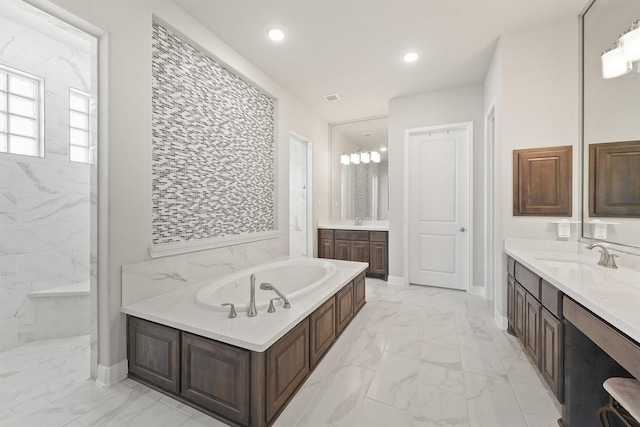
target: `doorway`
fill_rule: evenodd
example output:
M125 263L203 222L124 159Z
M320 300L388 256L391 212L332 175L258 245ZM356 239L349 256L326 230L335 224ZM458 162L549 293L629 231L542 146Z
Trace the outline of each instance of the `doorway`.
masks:
M290 141L290 160L289 164L290 168L289 185L289 253L291 257L308 257L313 255L311 245L313 240L310 234L312 229L310 221L311 205L310 189L311 177L311 143L307 140L295 134L291 134Z
M495 231L496 217L496 213L494 196L495 186L495 171L494 164L495 142L495 105L492 103L485 117L485 147L484 151L485 159L485 180L484 184L485 194L485 222L484 226L485 246L484 250L485 288L485 298L490 299L495 301L495 277L496 273L495 266L496 235Z
M97 336L97 303L98 242L97 211L107 207L95 195L103 196L98 190L98 172L106 174L106 169L98 168L98 163L104 164L106 157L98 154L98 117L104 110L98 110L98 46L105 47L104 34L80 20L46 3L35 6L22 1L10 0L4 2L0 16L0 39L8 41L0 53L2 67L0 103L4 118L14 123L7 127L1 125L0 142L15 139L15 144L1 144L0 169L17 172L7 176L3 190L7 200L26 209L14 209L9 221L0 221L3 227L13 228L14 232L0 231L5 242L17 252L1 257L0 273L11 280L0 283L0 292L4 301L10 301L16 308L3 311L1 320L3 349L57 339L86 339L83 355L91 355L85 366L73 364L79 369L86 369L94 379L97 374L98 356ZM20 235L31 236L26 244ZM20 257L16 266L9 265ZM34 144L24 146L31 139Z
M472 201L471 182L472 122L461 123L412 129L406 130L405 147L405 186L407 193L405 205L406 252L408 283L415 284L442 287L469 291L471 282L471 247Z

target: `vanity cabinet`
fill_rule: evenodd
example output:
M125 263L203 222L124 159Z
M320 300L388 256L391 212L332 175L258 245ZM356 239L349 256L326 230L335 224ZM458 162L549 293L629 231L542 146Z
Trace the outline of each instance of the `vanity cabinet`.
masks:
M562 293L553 286L513 259L509 257L507 264L507 314L509 331L519 339L525 350L542 374L551 389L562 404L563 398L562 304Z
M324 258L342 260L364 262L370 263L366 275L370 277L376 277L387 281L388 275L388 231L383 231L318 229L318 258Z

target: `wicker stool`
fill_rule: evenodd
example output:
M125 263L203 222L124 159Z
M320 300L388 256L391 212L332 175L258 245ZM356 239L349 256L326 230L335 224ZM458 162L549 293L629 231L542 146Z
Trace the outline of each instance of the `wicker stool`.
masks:
M609 378L603 384L604 389L609 393L609 403L598 410L597 414L602 427L610 427L608 413L614 413L623 423L626 427L635 427L640 426L640 381L628 378Z

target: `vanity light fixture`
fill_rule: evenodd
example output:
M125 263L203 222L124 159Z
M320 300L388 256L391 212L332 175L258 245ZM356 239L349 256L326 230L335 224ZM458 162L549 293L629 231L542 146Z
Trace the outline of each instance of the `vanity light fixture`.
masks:
M637 20L632 23L631 27L627 30L613 43L611 48L607 50L601 55L602 75L603 79L608 79L621 76L631 71L633 67L633 62L640 61L640 20Z
M385 147L381 147L380 150L382 152L386 152L387 150L387 148Z
M622 52L624 59L629 62L640 61L640 20L636 20L628 30L621 35L620 40L622 48Z
M372 151L370 152L361 152L348 154L344 154L340 156L340 163L343 165L356 164L360 164L361 162L365 164L373 162L374 163L380 163L381 159L380 153L376 151Z
M283 30L277 27L272 27L267 30L267 33L269 37L272 41L279 42L281 41L285 38L285 34Z

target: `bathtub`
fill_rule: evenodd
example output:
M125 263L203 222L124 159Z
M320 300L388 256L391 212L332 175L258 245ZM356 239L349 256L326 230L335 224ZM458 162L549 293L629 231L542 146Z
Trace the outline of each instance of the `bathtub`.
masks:
M292 305L300 298L332 277L337 272L337 265L324 260L309 258L301 258L274 262L249 268L204 285L195 295L196 302L199 306L219 311L228 311L229 307L222 307L221 303L233 303L238 312L247 311L250 299L250 275L255 274L256 282L255 301L257 310L268 308L270 298L278 298L274 291L260 290L260 283L267 282L272 284L285 295ZM282 307L282 301L277 301L276 307Z

